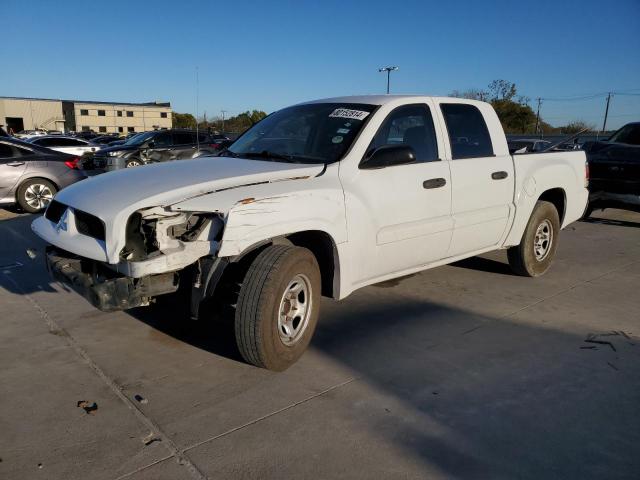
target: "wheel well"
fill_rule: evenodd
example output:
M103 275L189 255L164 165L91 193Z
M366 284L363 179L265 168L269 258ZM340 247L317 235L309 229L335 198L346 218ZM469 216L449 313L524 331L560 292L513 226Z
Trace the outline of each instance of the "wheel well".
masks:
M314 230L312 231L304 231L286 235L286 237L293 245L309 249L315 256L319 266L321 274L322 290L321 295L332 298L337 298L337 282L334 282L336 271L336 266L338 265L337 250L331 236L325 232Z
M56 191L60 191L60 189L58 185L52 180L48 178L36 176L32 177L30 177L22 179L18 185L16 185L14 194L17 202L18 196L18 192L22 185L26 182L32 180L44 180L50 183L55 187Z
M539 200L551 202L555 207L558 213L560 221L560 225L562 225L566 209L566 196L565 191L561 188L555 188L543 192L539 198Z

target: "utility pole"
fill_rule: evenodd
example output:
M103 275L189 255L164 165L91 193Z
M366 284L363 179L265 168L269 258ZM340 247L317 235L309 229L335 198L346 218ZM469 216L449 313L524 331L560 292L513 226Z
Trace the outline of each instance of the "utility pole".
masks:
M228 112L225 110L221 110L222 116L222 132L220 133L224 134L225 128L225 114Z
M379 72L386 72L387 74L387 86L386 93L389 94L390 92L390 75L391 71L396 71L400 68L396 66L386 66L388 67L383 67L379 68Z
M603 135L606 130L606 126L609 108L611 96L611 92L609 92L607 96L605 113L602 130L602 132Z
M196 66L196 114L195 118L196 122L196 144L197 152L199 152L199 132L198 119L199 87L199 73L198 66Z
M538 134L539 125L540 113L541 99L539 96L537 99L537 108L536 119L535 130L535 134Z

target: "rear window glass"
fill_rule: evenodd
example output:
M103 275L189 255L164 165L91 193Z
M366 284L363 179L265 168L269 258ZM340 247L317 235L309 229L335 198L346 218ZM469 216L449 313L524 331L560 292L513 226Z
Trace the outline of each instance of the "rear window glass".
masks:
M476 106L466 104L442 104L441 108L447 128L452 152L452 159L458 159L493 156L494 154L491 140L487 126L481 113Z

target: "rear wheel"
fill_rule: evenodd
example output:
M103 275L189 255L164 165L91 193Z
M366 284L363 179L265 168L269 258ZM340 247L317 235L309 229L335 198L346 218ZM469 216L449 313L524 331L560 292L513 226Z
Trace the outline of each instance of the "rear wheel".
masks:
M35 179L30 179L21 184L17 190L16 199L20 207L25 211L31 213L36 213L45 209L49 204L57 192L56 188L50 181L43 179L37 178Z
M540 276L548 270L554 258L557 247L557 237L560 230L560 225L558 212L552 203L545 201L538 201L535 206L519 245L509 248L507 252L509 263L513 271L519 275L533 277Z
M317 262L313 254L305 248L283 245L273 245L262 251L251 264L241 287L235 312L235 331L236 339L241 355L247 362L257 366L277 371L285 370L299 359L307 347L314 332L319 314L321 276Z

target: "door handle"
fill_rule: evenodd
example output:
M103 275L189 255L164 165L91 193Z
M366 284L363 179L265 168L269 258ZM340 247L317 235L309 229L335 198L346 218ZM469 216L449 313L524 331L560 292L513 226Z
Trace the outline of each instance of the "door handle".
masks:
M21 166L25 164L25 162L20 162L17 161L13 162L7 163L8 166L14 167Z
M505 171L496 171L498 172L494 172L490 175L493 180L497 180L504 179L508 177L508 173Z
M432 179L426 180L423 183L423 188L428 189L438 188L442 187L447 184L446 183L446 179L442 178L436 178Z

